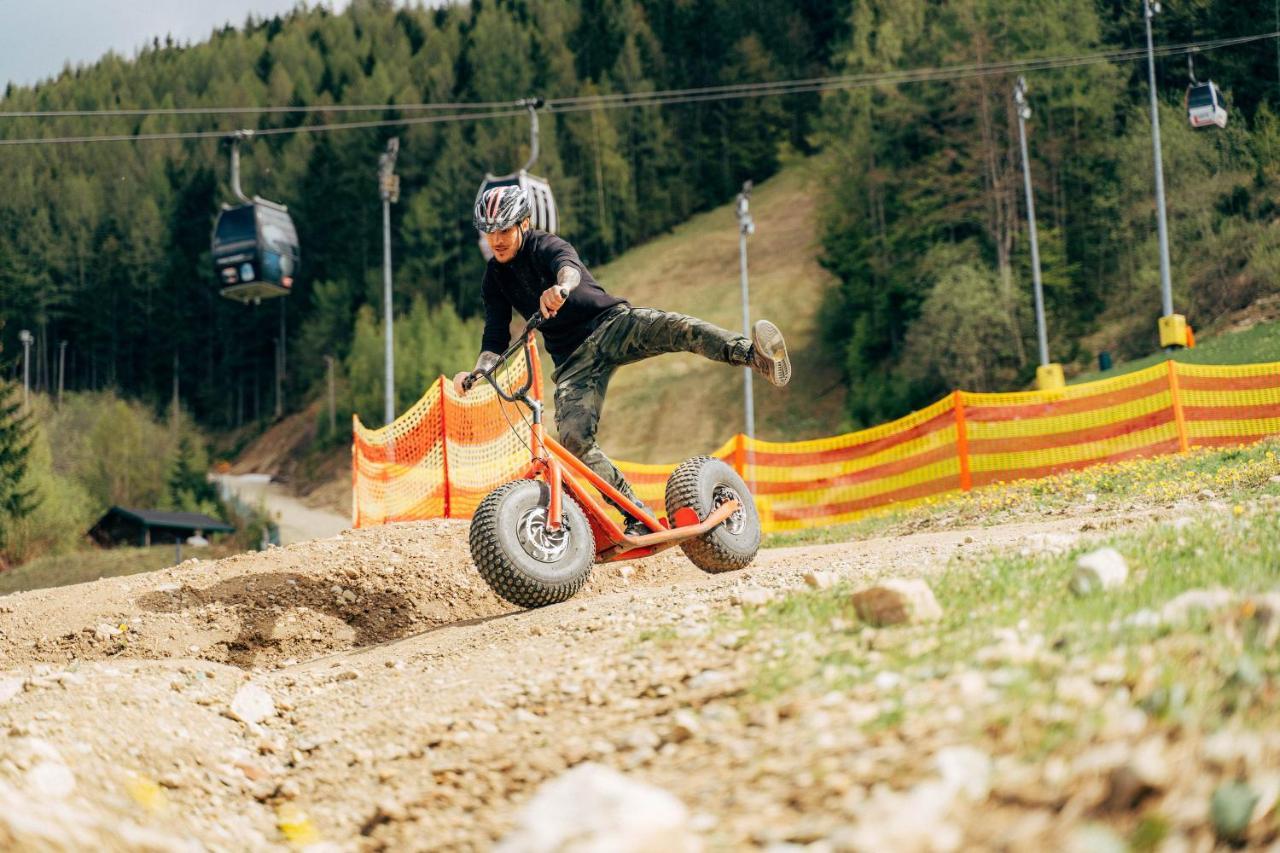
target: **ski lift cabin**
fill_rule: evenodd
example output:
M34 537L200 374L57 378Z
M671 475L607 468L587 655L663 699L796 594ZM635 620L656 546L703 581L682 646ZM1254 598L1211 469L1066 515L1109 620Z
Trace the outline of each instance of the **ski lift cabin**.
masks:
M1188 88L1186 96L1186 105L1190 126L1198 129L1213 126L1225 128L1227 121L1227 111L1221 91L1211 80L1204 82L1193 82Z
M537 110L543 103L541 99L526 99L518 103L528 109L531 121L531 152L529 160L516 172L500 177L487 172L477 193L476 202L487 190L503 186L518 186L527 194L531 212L531 223L533 228L550 233L558 232L558 214L553 193L549 182L544 178L528 173L539 157L539 132ZM480 249L486 260L491 259L492 253L484 236L480 235L479 241Z
M213 229L211 249L215 275L223 296L240 301L257 303L266 298L289 295L300 264L300 251L296 228L286 206L256 196L249 200L240 187L239 142L254 135L252 131L241 130L227 137L231 147L231 187L240 204L223 206Z
M212 252L215 271L223 296L245 302L289 294L300 262L300 253L296 229L286 207L256 196L250 203L233 206L224 205L215 226L212 242Z

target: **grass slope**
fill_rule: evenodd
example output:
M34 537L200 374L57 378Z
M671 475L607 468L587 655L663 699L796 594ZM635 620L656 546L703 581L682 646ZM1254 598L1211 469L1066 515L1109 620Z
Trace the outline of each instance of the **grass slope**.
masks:
M785 333L794 364L793 382L781 391L754 377L757 437L780 441L829 435L843 429L844 388L836 366L822 363L816 346L817 316L831 277L817 264L814 181L818 180L815 163L803 161L791 165L753 191L750 207L758 230L747 242L752 319L771 318ZM612 381L600 433L601 444L611 456L637 462L671 462L712 450L743 428L743 372L687 354L669 355L621 368ZM592 272L606 289L638 305L686 313L736 331L742 326L739 272L739 243L734 204L728 204L688 220L671 233L632 250Z
M1109 371L1082 374L1069 380L1070 384L1074 384L1118 376L1148 367L1171 358L1180 362L1199 364L1242 364L1280 361L1280 322L1261 322L1238 331L1230 331L1197 341L1195 349L1177 350L1170 355L1159 351L1148 356L1118 365Z

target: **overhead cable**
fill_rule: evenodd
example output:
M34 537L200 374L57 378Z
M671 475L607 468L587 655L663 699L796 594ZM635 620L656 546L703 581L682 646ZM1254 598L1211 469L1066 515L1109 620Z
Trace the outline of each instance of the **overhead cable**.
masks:
M548 99L544 104L550 111L567 113L603 109L661 106L866 88L874 86L981 78L1019 72L1058 69L1110 62L1134 61L1145 56L1146 48L1130 48L1089 54L1016 60L780 81L766 81L672 90L644 91ZM525 115L525 108L516 102L466 102L453 104L355 105L344 107L285 107L233 108L232 114L308 111L407 111L450 107L467 112L388 119L255 129L255 134L265 136L387 127L397 127L503 118ZM0 146L170 140L194 140L223 137L234 129L0 139ZM172 115L190 114L215 115L228 112L211 107L170 110L80 111L17 113L0 113L0 117L54 117ZM1156 47L1156 56L1176 56L1280 38L1280 30L1270 33Z

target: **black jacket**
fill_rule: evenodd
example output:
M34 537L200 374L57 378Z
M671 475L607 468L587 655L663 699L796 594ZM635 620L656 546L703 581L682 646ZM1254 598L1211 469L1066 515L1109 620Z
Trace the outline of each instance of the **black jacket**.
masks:
M482 285L485 321L482 343L482 351L501 353L509 346L511 313L513 308L527 319L538 311L541 294L556 283L559 270L568 264L579 271L581 280L556 315L541 326L547 352L557 366L563 363L596 327L599 317L610 308L628 301L605 292L588 271L571 244L552 234L532 229L524 238L521 248L510 262L503 264L492 258L488 263Z

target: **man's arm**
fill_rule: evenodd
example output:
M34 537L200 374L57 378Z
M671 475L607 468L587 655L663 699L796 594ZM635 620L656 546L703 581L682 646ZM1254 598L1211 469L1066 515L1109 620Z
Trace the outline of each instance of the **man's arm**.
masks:
M549 269L555 275L556 283L540 296L540 307L544 316L554 316L581 282L583 266L575 249L566 241L553 235L547 235L545 251L545 261Z
M481 351L473 372L461 372L455 375L453 382L456 392L461 395L466 393L473 383L473 373L492 369L500 359L499 353L506 349L510 341L510 326L512 306L487 270L482 283L482 296L485 314L485 321L481 345Z

